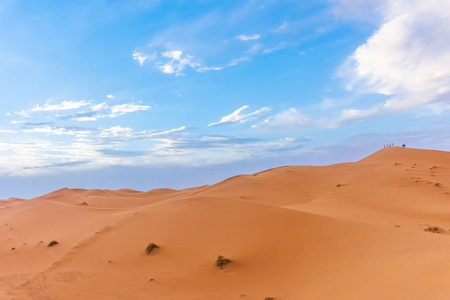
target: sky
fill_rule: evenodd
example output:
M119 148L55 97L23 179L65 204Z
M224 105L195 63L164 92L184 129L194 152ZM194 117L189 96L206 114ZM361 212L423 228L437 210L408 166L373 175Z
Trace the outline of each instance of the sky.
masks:
M224 1L202 0L110 0L70 1L48 0L2 0L0 6L0 200L11 197L32 198L63 187L149 190L155 188L181 188L211 184L235 175L252 173L284 165L322 165L359 160L389 144L426 149L450 151L450 0L324 0L310 1L288 0L236 0Z

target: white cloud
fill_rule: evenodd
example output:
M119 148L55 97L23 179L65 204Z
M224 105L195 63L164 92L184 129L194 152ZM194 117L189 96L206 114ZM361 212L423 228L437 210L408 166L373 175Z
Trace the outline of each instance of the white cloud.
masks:
M30 138L25 142L0 142L0 164L2 167L1 174L12 175L27 175L52 172L56 171L56 168L64 168L79 169L94 168L100 165L107 165L108 161L102 157L95 151L97 147L103 147L92 144L74 142L55 142L48 140ZM95 164L89 166L87 161L93 161Z
M150 106L134 104L135 103L126 103L128 104L115 105L111 107L111 113L114 115L121 115L127 113L145 110L149 110L151 108Z
M179 50L176 50L172 51L167 51L160 54L164 57L165 57L169 58L173 60L180 60L183 52Z
M270 110L270 108L266 107L264 107L251 113L242 115L241 114L242 111L249 107L249 106L246 105L236 110L232 113L226 116L222 117L220 121L212 123L209 124L208 127L220 125L226 125L238 123L244 123L250 120L257 119L265 116Z
M187 130L186 126L181 126L181 127L168 130L160 132L144 131L140 132L141 135L147 138L151 138L154 139L172 135L178 133L184 132Z
M294 142L290 139L267 141L252 138L214 137L206 138L202 136L192 137L188 134L186 126L160 131L153 131L147 130L136 132L130 127L119 125L101 129L96 129L88 135L83 135L83 129L64 127L49 124L45 125L31 125L27 122L28 126L38 126L34 128L27 128L28 132L39 132L49 134L69 135L68 137L54 141L41 135L36 135L25 142L10 142L0 141L0 158L1 174L18 175L52 173L70 169L83 170L115 165L140 166L170 165L197 166L237 161L257 155L266 155L274 151L285 154L284 148ZM132 141L146 151L137 151L126 141ZM298 151L290 145L287 149L291 153ZM69 137L73 134L77 137Z
M340 115L331 115L327 117L323 117L318 118L305 114L294 108L291 108L269 117L259 124L253 125L252 128L266 132L294 132L310 130L332 129L349 125L362 120L379 116L382 112L382 105L376 105L369 109L357 109L351 108L342 110Z
M74 117L70 119L81 122L88 121L95 121L97 120L99 116L97 115L93 115L95 116L86 116Z
M133 103L133 102L111 106L104 102L103 103L91 105L90 107L91 111L87 112L79 112L72 114L61 116L56 116L60 119L68 119L82 122L87 121L95 121L99 119L108 118L114 118L128 113L145 110L149 110L151 107L146 105L142 105Z
M235 38L243 41L256 40L258 39L262 36L259 34L252 34L248 35L243 34L239 35Z
M350 123L355 122L365 117L368 117L371 112L373 116L377 112L352 109L348 110L344 110L340 116L320 117L320 118L309 116L294 108L289 109L269 117L259 124L251 126L253 128L265 132L296 132L308 130L329 129L347 125Z
M60 135L68 135L85 136L90 134L91 132L90 130L78 129L74 129L63 127L48 125L44 125L46 126L38 126L34 128L28 129L23 129L23 132L27 132L42 133Z
M377 115L380 111L380 106L376 106L372 108L364 110L356 109L344 109L342 112L342 117L341 122L344 122L353 120L364 119L372 117Z
M156 58L156 54L145 54L139 49L137 49L133 51L132 54L133 59L138 61L141 66L148 60L153 60Z
M247 50L242 57L233 59L229 62L222 65L210 66L206 65L199 59L193 56L185 53L181 50L169 50L160 52L160 55L152 54L149 59L146 54L139 50L139 51L133 54L136 60L140 59L141 65L148 59L151 60L155 60L155 65L157 69L163 73L178 76L186 75L183 73L189 68L201 73L212 71L218 71L228 67L234 66L244 61L248 61L251 57L260 53L263 46L259 43L257 43ZM254 40L260 37L260 35L253 35L245 36L239 36L244 40ZM276 49L268 50L265 53L279 49L279 46Z
M184 55L183 57L183 52L179 50L173 51L167 51L161 53L162 57L170 59L158 67L160 71L166 74L174 74L177 76L183 75L183 71L186 67L197 68L202 68L201 64L195 60L193 56L189 55ZM207 70L204 67L202 70L203 71Z
M66 100L60 103L56 104L52 104L53 100L49 99L45 104L46 105L41 106L38 104L34 107L30 109L26 110L23 110L19 112L15 112L15 113L20 115L23 117L30 117L32 113L37 112L41 112L58 111L76 109L90 104L92 102L90 101L81 100L79 101L71 101L73 100L68 101Z
M177 134L184 132L187 130L186 126L181 126L181 127L168 130L164 131L156 131L146 130L138 132L134 132L132 128L128 127L121 127L120 125L101 130L100 137L103 138L111 138L111 137L124 139L127 140L131 139L140 140L166 140L166 138L170 137Z
M383 104L380 110L387 112L400 112L427 105L439 103L443 105L450 95L448 88L450 84L450 39L446 38L450 35L450 2L445 0L433 0L427 1L415 0L411 1L401 0L392 2L382 11L385 20L381 27L362 45L357 49L342 68L340 75L348 79L348 89L357 89L367 93L377 93L390 96Z
M223 69L225 67L198 67L200 68L195 69L199 72L214 71L218 71Z
M288 110L275 115L268 118L261 124L253 126L253 128L259 128L273 130L278 131L285 131L303 129L310 126L312 122L312 120L306 116L297 111L294 107Z
M106 109L109 107L107 103L104 102L99 104L93 105L89 108L93 111L98 111Z
M1 129L0 129L0 133L15 133L17 132L13 130Z
M112 127L105 129L102 130L100 136L103 137L131 137L133 133L133 129L132 129L129 127L124 128L124 127L119 126L116 126Z
M158 69L162 72L166 74L171 74L175 73L175 70L172 63L169 63L165 64L161 66L160 65Z
M114 99L115 98L114 95L110 94L109 93L106 97L110 99Z
M58 104L51 104L52 100L48 100L44 106L41 106L37 105L33 108L29 110L32 112L43 111L57 111L75 109L88 105L92 102L83 100L79 101L64 101Z
M16 112L15 113L21 116L26 118L31 117L31 115L29 111L23 110L22 111Z

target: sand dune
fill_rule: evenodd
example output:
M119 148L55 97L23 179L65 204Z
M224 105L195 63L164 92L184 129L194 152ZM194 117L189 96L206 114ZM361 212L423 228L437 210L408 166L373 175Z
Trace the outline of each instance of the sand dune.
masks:
M10 199L0 204L0 266L0 299L264 299L268 296L277 299L450 299L450 293L450 233L450 152L389 147L360 161L319 167L305 166L286 166L250 175L236 176L214 185L182 190L161 189L142 192L126 189L114 191L103 190L62 189L31 200ZM214 265L219 254L233 261L221 269ZM145 249L152 242L160 246L147 255ZM52 240L59 243L48 248Z

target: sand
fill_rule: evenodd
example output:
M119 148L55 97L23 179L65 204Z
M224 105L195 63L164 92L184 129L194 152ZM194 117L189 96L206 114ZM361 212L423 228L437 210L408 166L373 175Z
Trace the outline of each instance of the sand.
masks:
M30 200L11 198L0 202L0 299L234 299L363 299L450 299L450 152L390 147L381 150L360 161L326 166L285 166L250 175L237 176L213 185L181 190L160 189L142 192L127 189L107 190L62 189ZM220 254L233 261L219 269L214 263ZM147 255L145 250L150 242L160 246ZM56 245L49 247L50 241L58 241Z

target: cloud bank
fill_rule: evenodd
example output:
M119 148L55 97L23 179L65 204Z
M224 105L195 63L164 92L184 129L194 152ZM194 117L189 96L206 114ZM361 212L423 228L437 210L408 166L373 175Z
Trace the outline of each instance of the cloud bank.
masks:
M390 96L382 105L377 108L371 107L378 113L389 112L393 113L406 111L434 103L438 106L448 100L450 93L450 39L446 38L450 35L450 2L441 0L424 1L416 0L408 1L402 0L389 3L383 12L384 22L374 34L350 56L340 71L340 75L348 81L347 88L367 93L377 93Z

